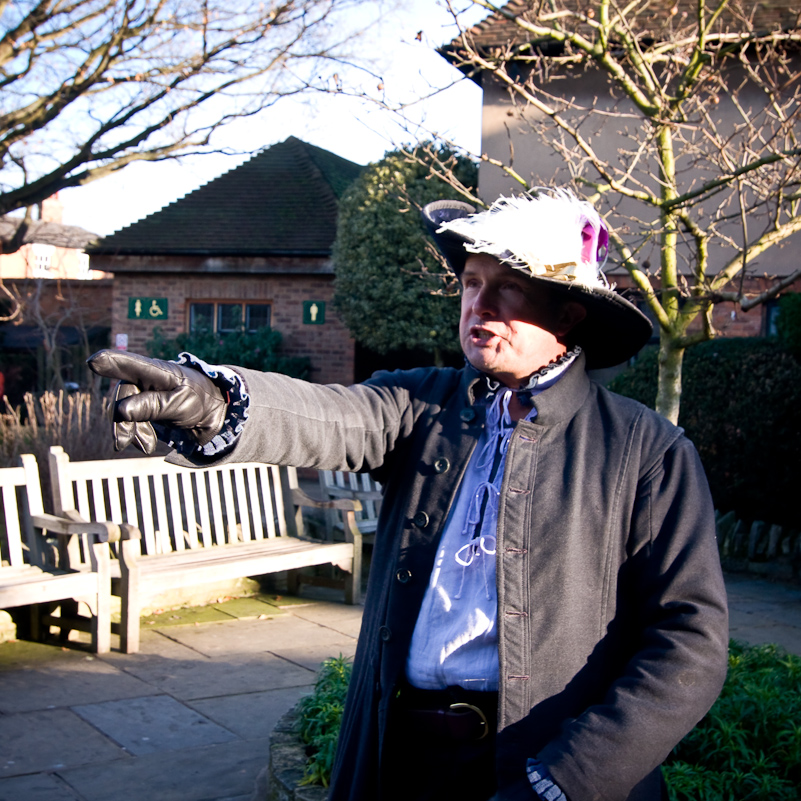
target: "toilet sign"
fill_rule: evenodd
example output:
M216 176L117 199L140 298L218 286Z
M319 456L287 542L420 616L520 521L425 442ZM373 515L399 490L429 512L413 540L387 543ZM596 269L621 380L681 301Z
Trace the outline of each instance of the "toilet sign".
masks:
M128 319L151 320L151 321L166 320L168 316L168 298L130 297L128 305Z
M303 302L303 323L311 325L321 325L325 323L325 301L320 301L308 300Z

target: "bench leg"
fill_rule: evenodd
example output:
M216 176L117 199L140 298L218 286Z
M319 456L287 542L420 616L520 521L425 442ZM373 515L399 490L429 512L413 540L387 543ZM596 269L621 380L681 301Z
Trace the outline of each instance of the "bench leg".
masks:
M301 582L301 569L287 570L287 586L288 594L295 596L299 594Z
M120 648L123 653L137 653L139 649L141 602L139 587L139 568L137 560L140 545L137 540L128 540L120 543L120 558L121 578L120 585L121 605Z
M91 632L93 650L99 654L108 653L110 649L111 625L111 583L109 559L109 549L107 543L94 543L93 547L95 568L98 575L98 590L94 605Z

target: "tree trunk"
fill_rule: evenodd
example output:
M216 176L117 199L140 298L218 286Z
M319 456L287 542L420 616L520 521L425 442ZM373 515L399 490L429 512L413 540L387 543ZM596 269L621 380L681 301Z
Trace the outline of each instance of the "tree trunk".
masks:
M678 420L682 387L681 380L684 349L675 347L670 341L667 334L663 331L660 338L660 346L658 360L658 386L656 402L656 411L661 414L673 423L678 425Z

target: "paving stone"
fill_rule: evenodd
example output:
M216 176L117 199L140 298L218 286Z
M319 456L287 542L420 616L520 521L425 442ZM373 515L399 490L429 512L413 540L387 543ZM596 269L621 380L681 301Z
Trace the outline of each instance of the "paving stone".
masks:
M72 711L136 756L227 742L237 739L236 735L169 696L163 695L77 706Z
M268 761L269 739L236 741L215 746L145 756L62 771L58 774L81 795L82 801L107 801L123 797L127 801L211 801L215 799L230 799L249 795L252 791L256 778Z
M142 618L140 622L140 627L148 627L161 628L166 626L187 625L198 625L205 623L224 621L229 621L233 617L216 606L207 606L187 607L155 613Z
M305 686L314 681L314 668L307 668L290 662L268 653L242 655L235 653L223 658L212 660L187 648L182 650L179 658L152 657L136 660L125 659L125 670L149 685L160 693L166 693L182 700L205 698L291 687Z
M208 718L215 721L244 739L268 738L277 721L304 696L313 691L313 683L305 686L192 701L186 703Z
M360 605L353 606L349 605L326 603L319 603L314 605L293 609L292 614L297 617L337 631L357 640L360 631L364 608Z
M0 779L0 801L80 801L77 795L57 777L52 774L39 774Z
M0 712L9 713L67 707L83 703L114 700L152 694L152 688L138 679L121 671L99 659L83 656L79 660L72 659L55 662L42 662L31 667L3 671L0 675Z
M46 663L56 663L72 661L80 661L90 655L78 648L21 640L0 644L0 675L4 671Z
M257 619L265 617L272 617L287 614L286 610L259 598L246 597L232 600L219 604L215 604L215 609L222 612L231 617L239 619Z
M784 604L749 600L739 601L735 600L729 602L730 613L736 611L745 614L768 619L773 622L793 627L801 627L801 604Z
M124 761L128 758L123 750L79 717L69 710L51 710L0 716L0 777L14 776L42 771L52 771L67 767L92 763L106 763L120 759Z
M341 654L349 656L355 652L356 638L329 628L299 618L293 615L267 620L238 621L235 625L225 624L225 637L217 629L220 623L199 627L182 627L171 630L170 635L179 642L210 657L218 659L225 654L248 654L270 652L316 672L323 659Z
M801 656L801 628L778 625L766 625L762 626L742 626L732 632L732 638L743 641L751 645L776 644L783 648L788 652Z

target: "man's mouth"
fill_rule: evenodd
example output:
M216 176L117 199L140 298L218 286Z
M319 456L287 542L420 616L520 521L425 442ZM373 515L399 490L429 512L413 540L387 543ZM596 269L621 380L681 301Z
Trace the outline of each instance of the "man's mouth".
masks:
M470 329L471 337L482 342L487 342L497 336L499 335L485 327L475 326Z

